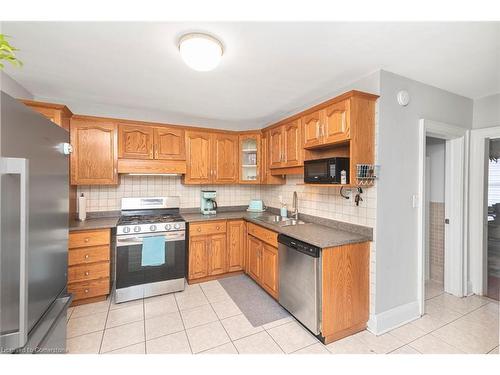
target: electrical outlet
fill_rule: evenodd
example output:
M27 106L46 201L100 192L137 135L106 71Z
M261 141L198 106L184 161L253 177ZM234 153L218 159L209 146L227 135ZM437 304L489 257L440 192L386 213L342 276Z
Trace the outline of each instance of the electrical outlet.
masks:
M414 208L418 208L419 206L419 199L418 195L412 195L412 207Z

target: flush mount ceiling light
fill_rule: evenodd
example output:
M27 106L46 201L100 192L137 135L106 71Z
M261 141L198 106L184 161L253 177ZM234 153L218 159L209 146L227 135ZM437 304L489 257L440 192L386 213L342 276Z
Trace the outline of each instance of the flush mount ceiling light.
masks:
M214 69L220 62L223 52L223 48L221 42L210 35L199 33L190 33L181 37L179 41L179 50L182 58L187 65L193 69L199 71L209 71Z

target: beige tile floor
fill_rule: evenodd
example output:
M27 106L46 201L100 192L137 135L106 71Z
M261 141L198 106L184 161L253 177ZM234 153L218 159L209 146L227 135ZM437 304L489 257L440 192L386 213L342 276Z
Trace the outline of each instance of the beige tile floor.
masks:
M443 293L442 286L436 283L429 283L426 287L426 314L421 318L380 336L375 336L367 330L325 346L292 318L286 318L254 328L216 280L206 283L188 286L184 292L156 297L120 304L115 304L109 300L92 304L71 308L68 314L68 332L67 347L69 353L149 354L153 353L176 354L190 353L223 354L251 353L274 354L292 353L297 354L363 354L386 353L396 354L467 353L498 353L499 311L498 302L482 297L474 296L459 298Z

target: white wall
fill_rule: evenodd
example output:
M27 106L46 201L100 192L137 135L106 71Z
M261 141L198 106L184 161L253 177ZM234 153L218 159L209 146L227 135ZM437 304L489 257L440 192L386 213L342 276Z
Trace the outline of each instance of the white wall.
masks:
M15 98L28 99L33 99L33 95L16 81L4 72L0 70L0 89L9 95Z
M445 203L445 155L446 145L444 140L433 141L426 144L426 149L427 155L430 159L430 177L429 198L430 202L436 202Z
M473 117L473 128L482 128L496 126L500 126L500 93L474 100Z
M418 192L418 121L422 118L453 124L470 129L472 122L473 104L472 100L386 71L382 71L380 85L378 142L378 163L380 167L380 176L377 186L377 230L375 234L377 246L376 264L377 286L375 306L375 314L389 318L394 324L401 323L396 312L400 311L404 315L408 310L404 306L418 307L417 294L417 209L412 207L412 196ZM406 107L401 107L396 100L397 92L404 89L408 91L411 96L410 104Z

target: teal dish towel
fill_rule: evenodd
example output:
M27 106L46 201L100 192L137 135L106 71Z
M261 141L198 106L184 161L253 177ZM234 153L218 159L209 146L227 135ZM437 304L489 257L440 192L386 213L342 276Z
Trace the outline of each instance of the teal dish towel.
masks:
M165 264L165 250L166 252L165 243L165 238L162 236L152 236L150 237L144 237L143 240L142 251L141 266L157 266Z

